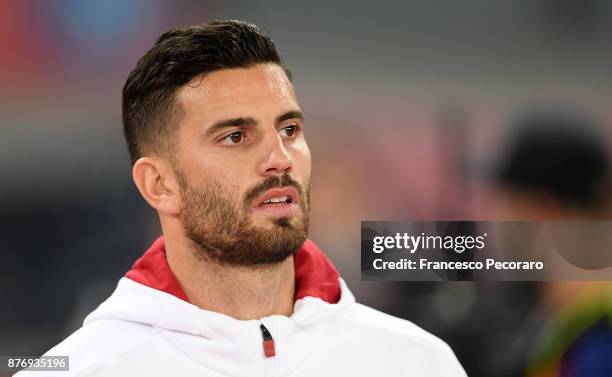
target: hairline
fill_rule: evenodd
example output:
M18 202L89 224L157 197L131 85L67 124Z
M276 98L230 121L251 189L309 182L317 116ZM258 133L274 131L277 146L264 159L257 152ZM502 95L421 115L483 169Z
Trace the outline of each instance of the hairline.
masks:
M263 61L252 64L235 67L227 67L201 72L195 75L186 83L174 89L170 94L165 104L166 109L157 109L151 120L152 122L157 123L155 128L160 131L149 141L151 145L143 144L143 149L137 160L141 158L155 156L165 158L174 166L178 164L178 160L176 157L177 138L181 121L186 113L185 105L179 100L180 92L187 87L192 88L197 88L202 84L206 76L212 73L223 71L242 69L249 69L259 65L266 65L271 64L280 67L290 83L293 83L291 71L280 62L270 61ZM199 81L197 85L189 85L199 77ZM159 140L165 136L170 140Z

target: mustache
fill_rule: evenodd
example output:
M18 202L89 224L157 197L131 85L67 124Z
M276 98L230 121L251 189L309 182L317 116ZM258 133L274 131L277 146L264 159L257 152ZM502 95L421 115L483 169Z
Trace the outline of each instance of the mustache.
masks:
M245 208L249 208L249 204L251 203L268 190L275 188L280 188L290 186L296 189L299 195L302 206L305 199L305 192L304 187L286 173L281 176L271 176L267 178L262 182L254 187L248 190L245 196Z

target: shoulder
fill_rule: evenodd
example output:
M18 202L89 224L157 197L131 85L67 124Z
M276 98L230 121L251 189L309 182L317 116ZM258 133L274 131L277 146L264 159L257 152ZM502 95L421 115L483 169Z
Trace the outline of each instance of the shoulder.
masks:
M359 303L355 303L339 314L337 319L346 326L351 327L346 329L352 333L356 341L368 344L372 348L379 348L383 351L379 354L381 358L401 360L407 358L412 360L413 365L423 363L422 368L430 370L440 376L467 376L451 348L444 341L409 321L392 316Z
M407 320L396 317L390 315L359 303L356 303L347 310L341 313L341 318L366 331L375 331L379 332L392 333L394 337L426 344L436 348L448 349L448 345L443 341L437 337L411 322Z
M102 366L109 361L123 354L128 353L151 340L157 333L152 327L119 320L96 320L82 327L45 353L44 356L69 356L69 371L56 372L44 371L24 371L17 373L15 377L54 377L58 376L67 377L73 377L86 375Z

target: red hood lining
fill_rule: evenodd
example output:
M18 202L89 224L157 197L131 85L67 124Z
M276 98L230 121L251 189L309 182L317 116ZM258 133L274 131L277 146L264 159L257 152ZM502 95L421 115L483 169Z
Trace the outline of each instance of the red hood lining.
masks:
M295 267L295 301L309 296L321 299L326 302L334 304L338 302L340 298L339 274L331 262L317 246L310 240L306 240L294 257ZM189 302L187 297L167 262L163 236L159 236L143 256L136 261L131 269L125 276L133 281L170 294L183 300Z

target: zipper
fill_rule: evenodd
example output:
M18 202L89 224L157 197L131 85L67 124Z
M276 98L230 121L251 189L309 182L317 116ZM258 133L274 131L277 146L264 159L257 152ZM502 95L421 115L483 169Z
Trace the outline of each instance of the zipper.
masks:
M274 340L272 336L268 330L264 325L263 322L260 326L260 328L262 333L263 341L263 347L264 355L269 358L274 357L275 355L275 345Z

